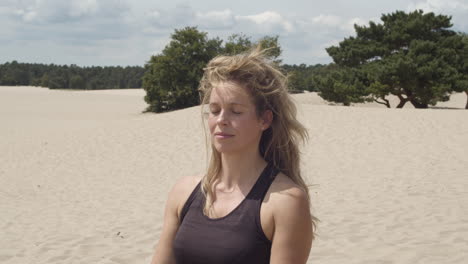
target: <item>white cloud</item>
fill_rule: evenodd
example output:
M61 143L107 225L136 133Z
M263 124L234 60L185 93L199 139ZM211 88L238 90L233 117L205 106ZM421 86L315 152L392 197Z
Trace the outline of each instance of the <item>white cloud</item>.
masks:
M195 22L196 15L194 10L190 6L186 5L179 5L169 11L156 9L149 12L148 16L150 20L149 22L159 27L170 28L176 28L184 26L191 25Z
M216 29L223 28L230 28L234 26L236 22L233 14L231 10L227 9L220 11L212 11L204 13L202 12L197 12L196 15L196 19L199 25L204 28L212 28Z
M272 34L291 33L295 32L294 21L287 19L277 12L267 11L251 15L235 15L230 9L216 10L206 12L194 11L190 6L184 5L180 5L175 8L170 10L163 10L159 9L148 12L149 26L145 27L144 32L159 32L187 26L198 26L200 30L213 30L220 31L224 30L224 34L228 31L232 31L231 33L241 32L255 35L258 34Z
M10 3L12 14L15 15L25 22L38 23L56 23L72 21L91 17L114 16L118 17L125 12L123 2L116 0L102 0L98 2L97 0L71 0L67 1L61 0L32 0L28 1L23 1L12 4Z
M460 0L425 0L427 1L423 1L415 3L410 3L409 8L408 6L409 11L411 11L417 9L421 9L427 12L441 12L453 10L457 10L461 9L464 10L468 10L468 3L459 1Z
M320 24L322 25L335 27L340 25L341 23L342 25L342 20L340 17L332 15L327 15L319 14L321 15L312 18L312 23L316 24Z
M240 21L246 21L253 22L257 26L264 30L267 30L268 32L275 31L294 32L295 28L292 22L282 16L279 13L271 11L266 11L261 13L253 15L241 16L236 16L236 19Z
M363 25L367 25L369 22L369 20L357 17L348 19L343 18L333 15L327 15L321 14L312 18L308 21L302 23L303 27L310 27L327 31L332 30L336 33L340 32L346 34L351 34L355 33L354 24ZM377 22L377 19L372 20Z

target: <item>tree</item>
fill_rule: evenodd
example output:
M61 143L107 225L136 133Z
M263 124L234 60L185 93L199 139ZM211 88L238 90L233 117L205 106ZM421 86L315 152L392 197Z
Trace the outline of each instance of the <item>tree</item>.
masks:
M355 69L348 67L340 67L333 64L329 64L323 74L314 76L314 80L319 91L318 95L322 97L323 99L337 103L342 103L346 106L348 106L352 103L360 103L369 101L368 97L369 91L362 80L362 73Z
M313 65L308 65L303 64L297 65L290 65L284 64L280 66L288 75L288 80L289 86L292 92L313 91L318 91L317 78L324 75L330 71L328 66L319 64Z
M203 68L207 63L211 59L220 52L221 40L217 39L207 39L207 33L198 31L197 27L187 27L180 30L175 30L175 33L171 35L172 40L164 49L160 55L152 56L149 62L145 65L146 71L143 77L143 87L147 93L144 100L149 104L147 111L160 112L169 111L182 108L194 106L199 103L198 85L203 73Z
M385 97L390 94L397 96L400 100L398 107L403 107L407 101L417 108L425 108L438 102L448 100L450 94L456 86L459 76L457 66L453 61L460 55L462 46L458 45L460 38L455 32L449 29L452 25L450 21L452 17L430 13L424 14L421 9L410 13L399 11L381 16L382 24L377 24L371 21L368 26L361 26L355 25L356 37L345 38L338 46L333 46L326 49L336 64L342 67L350 67L360 72L362 87L355 87L363 90L356 90L356 96L370 95L376 102L389 105Z
M228 55L233 55L248 51L250 49L258 45L263 49L266 49L266 56L278 63L278 64L282 61L278 59L282 52L282 50L278 42L279 38L278 36L265 36L253 43L249 37L243 34L234 34L229 36L227 41L226 41L221 53Z
M85 80L79 75L74 75L70 77L70 79L69 88L74 89L85 89L85 84L86 86Z
M226 42L225 43L223 53L227 55L233 55L245 52L251 48L254 44L252 42L250 38L243 34L234 34L230 36L229 36Z
M455 59L455 61L457 64L458 73L459 77L458 76L457 81L454 90L456 92L464 92L467 96L468 97L468 34L464 33L458 33L461 38L461 44L463 47L463 51L460 55L460 56ZM466 101L465 109L468 109L468 98L467 99L467 103Z

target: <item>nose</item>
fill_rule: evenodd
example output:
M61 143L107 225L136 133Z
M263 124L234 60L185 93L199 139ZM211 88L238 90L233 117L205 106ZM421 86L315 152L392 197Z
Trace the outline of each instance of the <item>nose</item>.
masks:
M222 110L221 110L218 116L217 120L217 124L220 125L226 125L228 120L227 121L226 111Z

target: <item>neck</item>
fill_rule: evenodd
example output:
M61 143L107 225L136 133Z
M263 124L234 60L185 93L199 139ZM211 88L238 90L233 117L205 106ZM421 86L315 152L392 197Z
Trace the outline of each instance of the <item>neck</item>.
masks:
M222 153L221 158L222 166L219 181L226 189L241 188L242 186L249 185L253 184L257 179L261 172L263 170L267 163L261 156L258 150L247 153Z

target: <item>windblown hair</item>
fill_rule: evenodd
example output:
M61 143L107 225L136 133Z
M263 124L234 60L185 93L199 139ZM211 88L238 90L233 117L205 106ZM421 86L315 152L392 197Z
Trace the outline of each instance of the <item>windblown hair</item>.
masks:
M216 85L222 82L233 82L248 90L256 109L256 113L259 118L267 110L271 110L273 114L273 119L269 128L264 131L260 139L259 150L263 158L288 177L306 193L309 201L310 199L308 187L301 176L299 143L304 143L308 138L308 133L304 126L296 119L297 109L287 89L287 77L280 71L275 63L267 58L266 51L257 47L246 53L230 56L217 56L210 61L204 70L204 74L200 82L199 90L202 97L201 103L203 115L204 110L203 106L209 103L211 92ZM208 213L215 199L215 195L213 186L221 171L221 155L211 143L207 145L207 150L211 153L207 170L202 180L202 191L206 198L204 209L205 215ZM312 216L314 231L316 218Z

